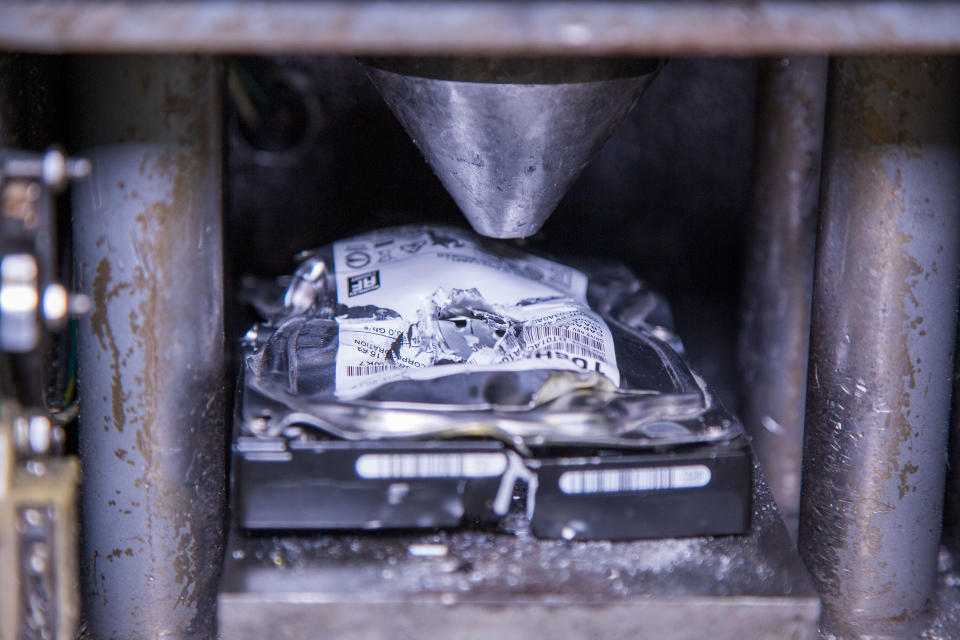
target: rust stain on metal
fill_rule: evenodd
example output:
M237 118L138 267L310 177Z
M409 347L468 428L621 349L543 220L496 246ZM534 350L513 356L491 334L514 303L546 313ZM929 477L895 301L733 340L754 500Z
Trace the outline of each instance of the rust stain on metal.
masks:
M907 462L900 471L899 475L900 483L898 487L899 497L902 500L911 489L908 479L909 475L913 474L919 471L919 467L915 465L911 462ZM913 489L915 492L915 487Z
M883 225L854 224L853 232L874 237L872 245L884 248L873 256L876 273L896 273L903 281L879 282L878 296L895 301L880 320L888 327L915 330L923 317L911 321L906 302L919 306L910 279L923 274L923 267L907 251L913 236L900 230L900 222L907 213L902 173L899 165L904 154L908 160L922 155L922 143L908 124L909 110L901 107L895 115L890 113L890 100L901 102L905 91L912 96L908 88L900 86L900 79L889 72L889 65L882 61L862 59L852 63L853 73L842 76L841 91L852 104L844 108L855 115L850 129L840 132L846 148L857 150L857 172L871 172L855 180L874 192L863 196L878 210L887 212ZM883 352L897 355L882 371L875 371L882 388L901 390L885 421L885 431L894 436L885 440L888 450L887 461L895 462L902 452L901 445L910 439L912 431L909 423L910 407L910 391L916 387L916 372L909 348L907 330L889 332ZM883 492L882 482L869 487L874 494ZM877 473L881 480L890 478L890 468ZM889 165L895 167L892 177L881 168ZM877 179L886 182L886 188L876 183ZM876 322L873 317L859 322Z
M101 350L108 351L112 361L110 365L111 373L111 407L114 427L122 433L126 423L124 404L129 398L129 393L123 391L121 373L120 354L113 331L109 322L108 303L122 291L130 287L129 283L119 283L111 287L111 265L107 258L103 257L98 262L92 290L94 309L90 316L91 330L100 343Z
M836 547L819 540L809 547L820 557L816 567L818 583L827 599L849 608L866 598L876 598L904 587L890 582L890 567L879 559L889 556L901 540L885 536L893 511L914 508L896 502L920 498L910 479L921 467L906 459L919 437L913 408L922 360L910 351L925 334L916 285L922 282L926 271L914 254L911 220L916 212L908 197L903 165L923 156L923 129L917 130L915 110L926 97L903 81L890 60L846 59L842 71L834 76L838 126L831 132L836 170L845 183L831 185L825 201L839 208L855 208L853 215L834 213L843 222L831 266L837 291L858 292L868 308L841 315L835 326L827 328L819 360L836 368L826 372L825 395L818 398L819 421L825 424L823 443L812 453L829 461L821 467L828 473L835 470L841 482L814 485L821 503L814 507L814 519L821 528L814 534L841 543ZM849 393L857 381L846 376L864 376L863 394ZM819 394L820 386L812 382L810 387ZM920 64L919 59L898 64ZM850 579L850 566L858 574Z
M123 211L111 249L106 240L91 261L90 278L95 306L90 344L102 353L102 414L118 428L104 453L113 468L122 471L123 490L104 511L134 535L109 538L97 547L113 593L128 583L136 588L111 597L115 606L128 595L139 601L123 613L131 627L152 632L164 625L165 632L178 637L191 635L191 628L209 626L216 591L211 549L222 545L214 518L217 496L209 495L217 469L211 462L223 449L212 452L193 445L211 440L204 428L214 426L202 404L180 399L191 383L205 389L220 367L190 345L219 346L207 337L214 325L201 315L188 308L193 291L209 300L206 287L198 284L220 276L213 263L198 262L198 272L189 271L194 253L204 251L218 221L212 218L217 201L214 181L219 174L217 102L203 102L216 80L216 65L184 56L183 66L168 75L165 61L152 62L161 72L129 75L131 95L143 87L155 115L150 125L138 124L136 135L149 145L136 149L120 178L109 181L114 200ZM139 542L137 547L126 547L135 534ZM203 67L204 73L190 73L192 66ZM209 248L219 256L219 242ZM122 121L115 128L124 135Z
M102 598L105 606L108 602L106 594L105 581L104 573L98 571L99 552L94 549L91 569L91 573L94 578L94 595L100 595Z
M848 142L873 150L880 154L884 153L882 147L878 152L877 147L893 145L909 159L919 157L923 147L920 138L910 125L911 111L905 107L901 107L895 117L891 117L890 106L892 102L905 103L904 98L912 98L920 105L925 97L922 92L913 93L908 87L900 87L900 79L881 69L882 61L890 58L881 57L878 65L874 59L861 59L855 64L854 73L844 77L841 86L845 94L854 101L859 110L856 125L846 137ZM886 93L875 89L862 90L863 87L886 87Z
M142 297L135 314L131 314L131 328L143 357L143 369L138 378L141 394L137 405L139 428L135 436L137 448L144 460L144 474L136 482L150 492L146 502L148 530L160 530L168 540L159 556L150 558L158 572L173 571L174 582L182 588L173 606L184 605L194 609L201 595L197 583L198 575L205 569L194 560L199 542L193 535L189 509L183 508L183 489L169 478L169 470L163 470L163 446L159 439L157 419L162 399L158 396L164 383L163 377L172 375L161 366L162 347L168 344L166 336L168 329L161 319L167 317L164 276L184 221L192 212L193 193L200 188L195 182L201 158L200 151L161 153L151 167L142 167L170 184L169 198L152 203L149 209L135 217L138 228L138 245L142 252L140 264L134 271L133 286ZM179 117L189 112L191 101L187 96L169 95L165 103L169 112ZM188 126L194 146L203 136L193 137L195 133L204 133L196 127Z

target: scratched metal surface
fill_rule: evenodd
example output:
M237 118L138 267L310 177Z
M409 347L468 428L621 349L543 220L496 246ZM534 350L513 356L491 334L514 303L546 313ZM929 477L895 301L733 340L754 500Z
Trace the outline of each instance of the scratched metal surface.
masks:
M749 535L621 542L574 542L537 540L518 522L514 532L447 531L377 535L282 535L248 536L234 530L228 544L219 597L219 630L224 640L269 636L276 639L305 637L322 628L330 638L418 637L552 637L565 636L614 638L681 630L680 636L743 637L814 638L820 607L811 582L789 538L765 481L756 469L753 523Z

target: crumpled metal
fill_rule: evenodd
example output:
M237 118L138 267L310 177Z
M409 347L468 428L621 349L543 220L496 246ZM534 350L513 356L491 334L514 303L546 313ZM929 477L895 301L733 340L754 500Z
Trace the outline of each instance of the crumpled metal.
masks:
M339 331L338 318L382 320L400 316L393 310L369 305L347 306L337 302L331 246L298 255L300 262L293 276L272 288L259 287L251 302L267 317L250 329L241 344L243 358L238 415L243 434L298 439L338 438L348 440L427 439L486 437L501 440L523 455L540 446L640 448L728 440L742 433L742 427L719 405L702 380L685 364L666 301L621 265L595 262L573 265L588 276L587 302L604 319L613 335L621 381L619 388L599 373L543 368L528 370L458 372L425 380L395 380L346 401L335 394L335 371ZM421 348L435 351L438 363L468 362L484 349L522 350L521 331L465 281L463 288L435 291L429 313L421 314L415 329L421 333ZM516 255L517 248L504 244L504 255ZM485 250L497 252L496 244L484 243Z

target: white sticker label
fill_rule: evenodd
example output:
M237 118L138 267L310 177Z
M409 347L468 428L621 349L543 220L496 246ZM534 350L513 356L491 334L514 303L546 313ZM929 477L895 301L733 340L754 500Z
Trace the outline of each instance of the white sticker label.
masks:
M363 454L356 460L355 469L357 476L366 479L456 478L469 478L496 477L502 475L507 468L507 457L501 453L447 453L445 454Z
M559 486L562 492L569 495L582 494L615 493L636 492L673 489L683 489L703 487L710 483L711 475L710 469L703 465L689 465L685 466L633 468L573 471L564 472L559 478Z
M336 392L339 397L356 397L387 382L403 379L429 379L466 371L536 369L548 368L598 372L620 385L612 336L604 321L586 305L587 276L573 268L521 252L509 257L487 253L471 234L457 230L412 226L374 232L334 244L334 265L339 303L352 307L379 308L378 315L338 316L339 342L336 365Z

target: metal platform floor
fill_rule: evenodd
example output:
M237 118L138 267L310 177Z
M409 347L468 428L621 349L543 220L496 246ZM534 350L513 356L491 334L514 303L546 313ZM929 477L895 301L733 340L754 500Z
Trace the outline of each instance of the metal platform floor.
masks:
M235 531L230 535L219 597L219 629L223 640L307 638L367 639L374 638L604 638L753 638L800 639L816 637L820 601L784 526L764 478L755 469L754 514L749 535L621 542L573 542L535 539L521 524L513 534L464 531L392 534L300 535L248 535Z

